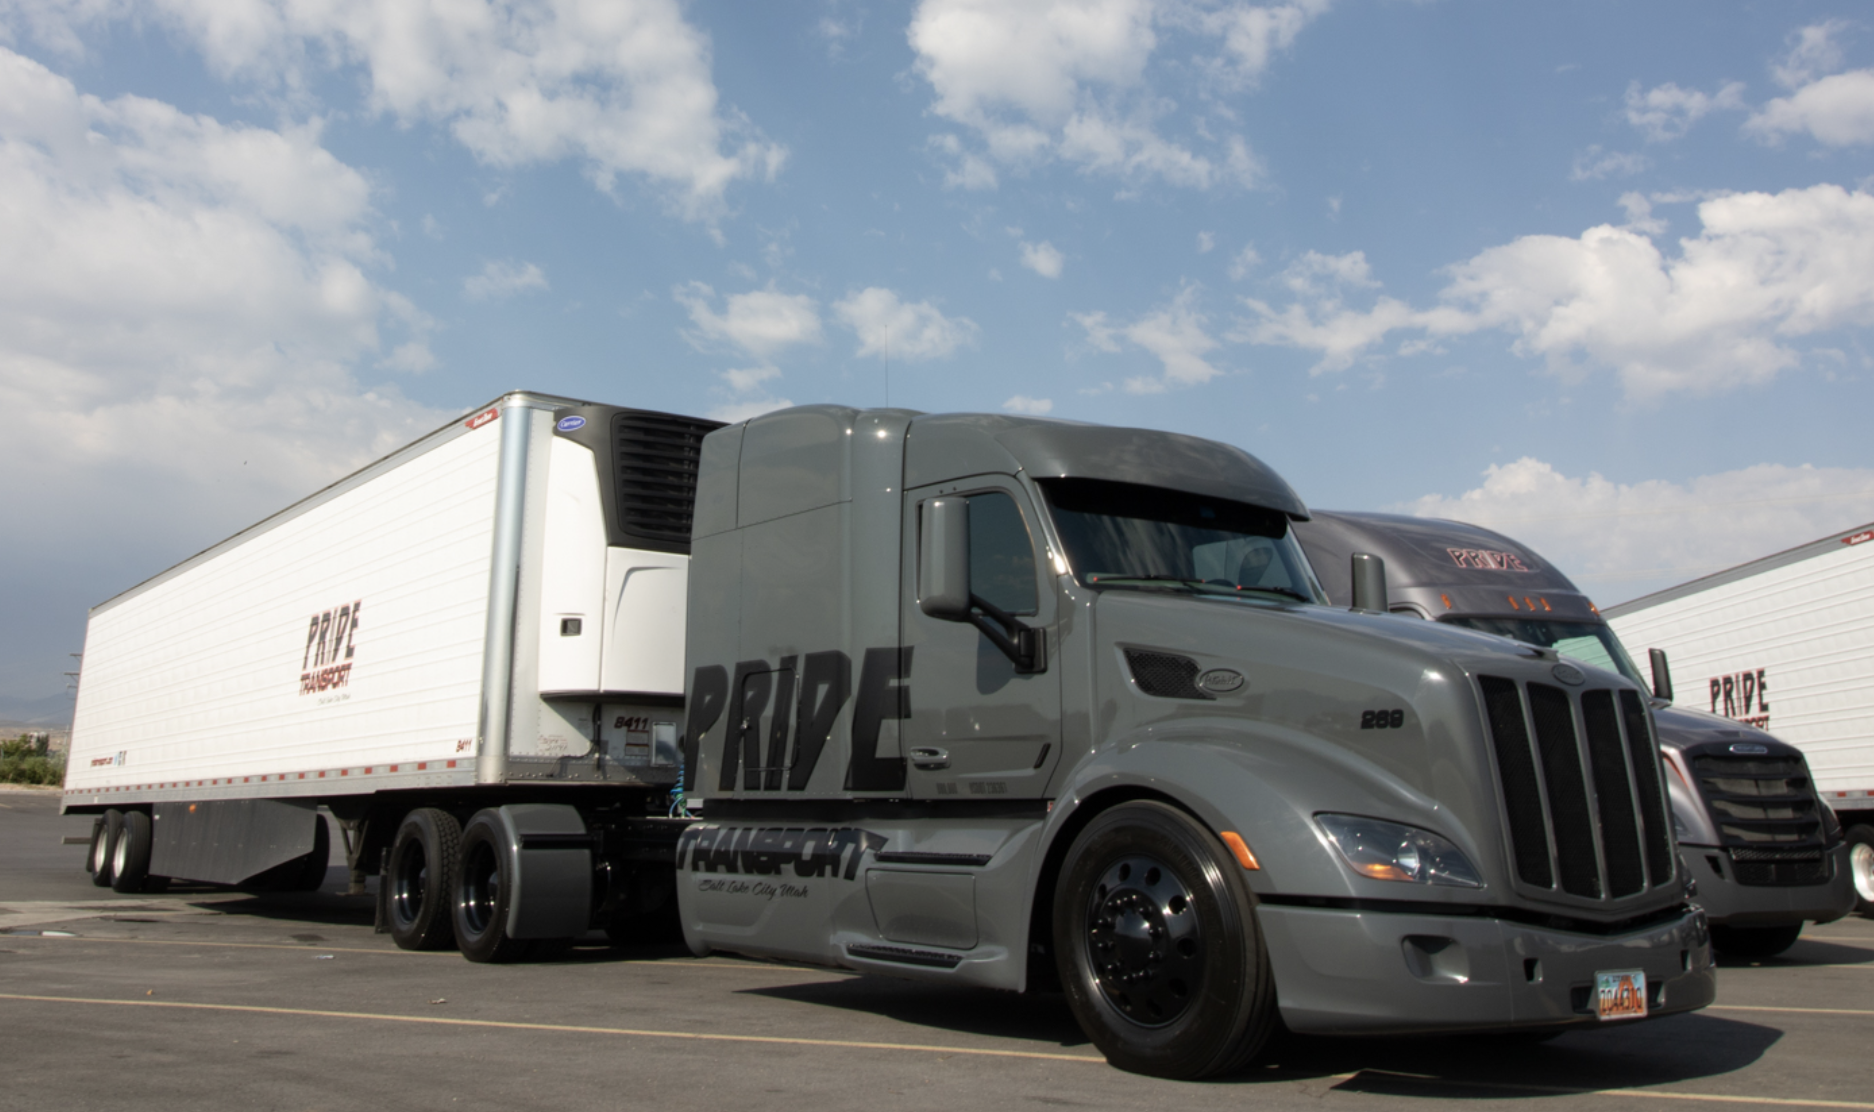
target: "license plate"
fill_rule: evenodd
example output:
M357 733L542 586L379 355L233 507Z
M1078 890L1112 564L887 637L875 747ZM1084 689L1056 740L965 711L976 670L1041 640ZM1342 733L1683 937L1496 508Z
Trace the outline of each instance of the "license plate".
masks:
M1597 1001L1596 1006L1597 1018L1602 1021L1643 1018L1648 1014L1646 979L1643 970L1596 972Z

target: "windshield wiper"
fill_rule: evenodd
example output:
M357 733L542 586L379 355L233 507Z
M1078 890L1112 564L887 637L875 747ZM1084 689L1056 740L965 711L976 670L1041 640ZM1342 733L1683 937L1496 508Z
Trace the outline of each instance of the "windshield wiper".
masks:
M1311 603L1315 600L1304 594L1287 587L1277 586L1256 586L1254 587L1238 587L1237 589L1243 591L1252 591L1272 593Z
M1225 582L1159 574L1111 576L1102 575L1090 577L1089 583L1093 585L1137 585L1141 584L1158 585L1163 584L1180 586L1190 590L1221 594L1235 595L1248 591L1272 593L1310 603L1316 601L1308 596L1287 587L1275 586L1246 587Z

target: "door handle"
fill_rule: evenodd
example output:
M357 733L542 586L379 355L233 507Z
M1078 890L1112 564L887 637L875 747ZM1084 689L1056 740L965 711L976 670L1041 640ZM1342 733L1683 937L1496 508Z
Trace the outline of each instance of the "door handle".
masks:
M913 765L920 770L941 770L949 767L949 757L946 750L933 747L914 747L909 751Z

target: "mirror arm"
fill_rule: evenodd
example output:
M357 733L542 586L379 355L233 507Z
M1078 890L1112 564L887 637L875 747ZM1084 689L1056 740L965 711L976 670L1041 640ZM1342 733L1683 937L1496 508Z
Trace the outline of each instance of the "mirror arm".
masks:
M967 620L978 629L1013 663L1018 674L1034 674L1045 670L1042 631L1025 625L1017 618L972 592ZM990 619L1000 624L1001 628L991 624Z

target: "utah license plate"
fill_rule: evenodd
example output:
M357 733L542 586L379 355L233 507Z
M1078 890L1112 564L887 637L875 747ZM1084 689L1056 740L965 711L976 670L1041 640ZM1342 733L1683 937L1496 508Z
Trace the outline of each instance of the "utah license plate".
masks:
M1602 1021L1643 1018L1648 1014L1646 978L1642 970L1596 972L1596 1017Z

